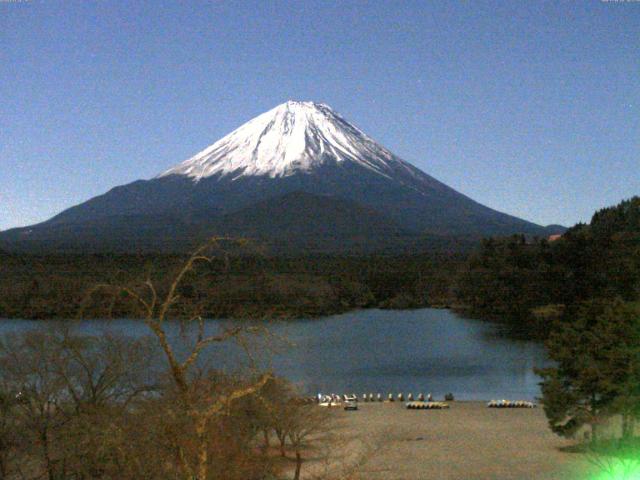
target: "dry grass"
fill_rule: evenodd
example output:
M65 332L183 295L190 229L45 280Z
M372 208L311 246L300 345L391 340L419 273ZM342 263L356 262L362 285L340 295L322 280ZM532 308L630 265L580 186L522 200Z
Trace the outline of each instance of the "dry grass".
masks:
M583 455L559 450L572 443L549 432L542 409L488 409L482 402L452 402L450 410L407 410L402 403L361 404L359 412L336 411L335 446L328 453L325 478L352 478L377 480L424 479L452 480L469 479L479 480L490 479L556 479L560 480L583 479L592 467ZM312 473L318 474L318 465L313 468L307 465L305 478L312 478Z

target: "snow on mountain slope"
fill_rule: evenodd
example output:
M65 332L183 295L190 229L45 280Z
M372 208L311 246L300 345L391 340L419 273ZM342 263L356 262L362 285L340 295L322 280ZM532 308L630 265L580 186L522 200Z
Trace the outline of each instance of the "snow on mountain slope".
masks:
M256 117L188 160L160 174L157 178L173 175L187 176L195 181L216 175L226 176L231 175L233 179L246 176L286 177L298 172L310 173L315 167L328 162L353 162L388 178L400 170L415 176L418 170L401 160L337 114L328 105L309 102L288 101Z
M62 212L39 225L0 233L0 243L12 248L34 251L85 249L89 251L125 251L189 249L208 236L232 234L271 241L277 238L311 252L326 243L327 251L339 247L347 251L362 242L362 248L377 249L388 241L401 248L414 244L416 238L457 236L468 238L519 233L541 236L547 234L543 227L483 206L397 157L323 104L290 101L258 116L188 160L149 180L140 180L119 186Z

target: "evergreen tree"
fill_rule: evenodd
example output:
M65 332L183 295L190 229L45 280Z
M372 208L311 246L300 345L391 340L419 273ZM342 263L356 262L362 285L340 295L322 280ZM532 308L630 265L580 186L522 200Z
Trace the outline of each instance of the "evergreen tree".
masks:
M542 388L544 408L552 431L564 436L572 436L584 423L591 426L593 440L597 440L597 425L612 414L621 414L623 418L623 433L626 437L632 434L634 421L640 413L640 305L616 300L612 302L592 301L566 312L562 320L558 321L547 342L549 357L556 363L555 367L538 370L543 379Z
M526 327L530 333L539 336L547 336L552 324L536 319L534 312L547 305L561 306L571 311L582 303L593 300L610 301L618 297L628 302L640 300L640 197L635 197L616 206L597 211L589 224L578 224L566 231L560 239L552 242L542 239L527 241L520 236L485 240L471 257L458 278L456 293L458 301L469 308L472 314L489 317L496 317L516 325Z

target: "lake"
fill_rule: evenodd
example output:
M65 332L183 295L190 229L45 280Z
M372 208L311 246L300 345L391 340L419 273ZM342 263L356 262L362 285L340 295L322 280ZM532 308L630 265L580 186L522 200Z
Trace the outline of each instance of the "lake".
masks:
M539 394L538 378L533 372L533 367L548 365L543 346L539 343L511 338L499 325L463 318L448 310L436 309L419 309L410 311L364 310L316 319L266 323L272 334L287 340L268 340L268 345L275 347L275 352L265 353L265 340L250 339L252 349L260 350L259 361L297 384L308 393L326 392L343 393L382 393L431 393L438 399L450 391L457 399L480 400L499 398L534 400ZM87 321L78 324L77 329L83 333L98 334L107 330L133 336L147 335L146 325L134 319ZM230 369L242 358L239 347L229 344L209 355L208 362ZM2 319L0 323L0 334L48 327L46 322ZM168 326L174 342L184 341L179 324L171 322ZM213 332L230 323L209 319L206 331Z

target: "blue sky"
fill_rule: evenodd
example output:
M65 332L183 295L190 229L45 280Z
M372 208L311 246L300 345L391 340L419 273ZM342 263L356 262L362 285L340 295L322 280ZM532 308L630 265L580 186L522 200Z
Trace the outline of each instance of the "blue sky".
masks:
M430 2L226 1L222 2L112 1L1 1L0 6L0 229L32 224L120 184L151 177L192 155L251 118L289 99L323 101L405 160L485 205L542 224L588 221L593 211L640 193L640 1Z

